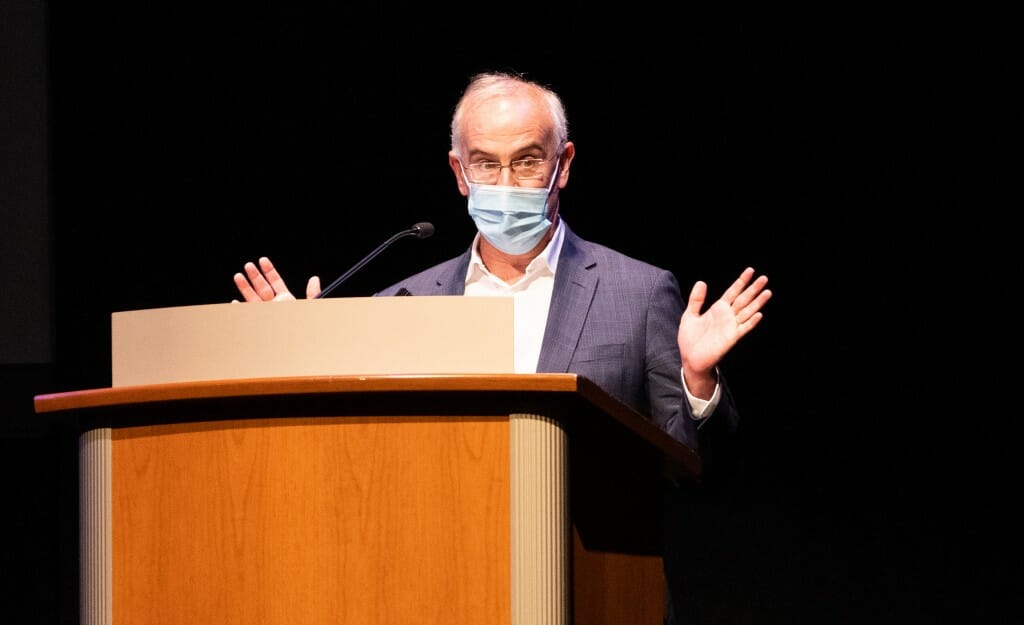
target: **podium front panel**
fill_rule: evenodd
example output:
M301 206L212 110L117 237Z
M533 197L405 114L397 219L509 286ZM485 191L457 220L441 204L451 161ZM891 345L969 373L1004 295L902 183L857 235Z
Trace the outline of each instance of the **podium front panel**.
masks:
M113 624L147 623L293 624L509 623L509 421L492 418L425 419L420 417L363 419L349 417L193 423L115 429L112 434Z

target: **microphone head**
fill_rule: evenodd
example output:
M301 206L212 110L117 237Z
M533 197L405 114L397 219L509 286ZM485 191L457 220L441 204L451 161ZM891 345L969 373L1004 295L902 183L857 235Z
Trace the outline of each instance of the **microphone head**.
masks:
M412 230L414 231L416 238L421 239L427 238L433 235L435 230L433 224L429 222L419 222L413 225Z

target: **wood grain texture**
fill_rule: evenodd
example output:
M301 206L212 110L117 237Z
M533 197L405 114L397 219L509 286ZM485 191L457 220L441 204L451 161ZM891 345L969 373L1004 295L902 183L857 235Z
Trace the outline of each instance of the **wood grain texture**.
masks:
M509 619L509 544L508 421L494 418L433 419L404 417L366 419L338 418L256 420L146 426L116 430L113 449L114 587L115 624L275 624L349 623L362 625L416 623L507 623Z
M607 552L587 549L574 530L573 535L573 602L574 625L663 625L665 608L665 578L661 557Z

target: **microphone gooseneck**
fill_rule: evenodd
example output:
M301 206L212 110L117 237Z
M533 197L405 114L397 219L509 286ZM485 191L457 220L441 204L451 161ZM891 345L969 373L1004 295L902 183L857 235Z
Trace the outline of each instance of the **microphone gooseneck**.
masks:
M316 295L315 298L322 298L335 289L357 271L396 241L407 236L412 236L418 239L428 238L434 234L434 225L428 222L418 222L410 228L397 233L380 245L346 272Z

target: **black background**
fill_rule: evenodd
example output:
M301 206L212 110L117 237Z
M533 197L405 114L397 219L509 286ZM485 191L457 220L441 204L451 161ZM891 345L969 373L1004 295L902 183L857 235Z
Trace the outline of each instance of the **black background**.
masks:
M1016 386L998 372L1013 369L1014 292L1020 267L1012 196L1020 177L1019 20L978 11L668 7L644 3L605 8L584 4L263 4L238 8L171 3L49 3L39 36L46 40L47 150L46 250L53 270L38 277L52 296L52 356L41 364L5 363L4 486L10 494L3 586L20 623L77 622L76 447L62 426L32 413L32 395L110 385L110 313L125 310L224 302L236 297L231 277L246 261L269 255L299 294L312 273L330 282L393 233L425 219L437 227L432 239L399 241L333 294L360 297L465 249L474 231L446 161L450 112L470 74L490 68L521 71L563 94L577 151L561 214L580 235L673 270L684 288L705 279L714 297L748 264L769 276L774 295L762 323L723 363L744 418L745 471L697 550L707 561L706 611L719 623L860 623L1015 622L1006 606L1020 565L1007 532L1015 527L1011 430ZM2 95L10 105L21 96L16 85Z

